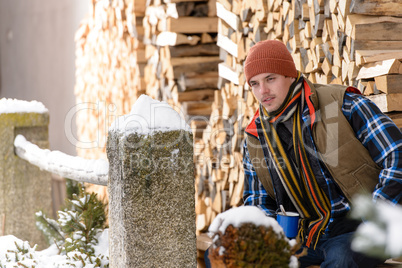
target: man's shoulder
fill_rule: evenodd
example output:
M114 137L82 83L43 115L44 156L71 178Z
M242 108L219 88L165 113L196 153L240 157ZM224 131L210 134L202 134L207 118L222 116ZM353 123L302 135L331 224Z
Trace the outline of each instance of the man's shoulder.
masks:
M324 106L335 101L339 103L341 105L343 104L346 98L346 96L350 96L352 99L361 96L361 92L356 88L354 87L335 84L313 84L314 89L311 91L315 92L319 101L320 105L324 105Z
M346 93L344 92L354 93L360 95L362 95L361 94L360 90L355 87L336 84L322 84L314 83L313 85L316 90L319 91L323 91L323 93L329 93L338 92L342 94Z
M345 90L349 87L348 86L336 84L325 84L313 83L315 89L321 90L322 89L326 89L341 90Z

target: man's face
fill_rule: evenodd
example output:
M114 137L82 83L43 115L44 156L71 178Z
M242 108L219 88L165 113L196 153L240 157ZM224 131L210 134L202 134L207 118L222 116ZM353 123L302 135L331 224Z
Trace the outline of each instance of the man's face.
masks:
M272 112L278 109L284 101L291 85L296 78L290 77L286 77L282 75L271 73L263 73L255 76L251 78L249 82L251 86L253 94L256 98L265 108L268 112Z

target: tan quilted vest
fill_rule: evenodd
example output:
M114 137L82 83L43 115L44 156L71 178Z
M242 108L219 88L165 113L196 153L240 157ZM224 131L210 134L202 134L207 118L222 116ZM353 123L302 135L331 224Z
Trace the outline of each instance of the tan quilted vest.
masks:
M368 151L355 136L355 133L347 120L344 116L341 109L346 87L337 85L314 85L307 81L312 93L311 100L316 110L316 121L312 131L315 144L319 155L334 179L348 200L351 201L353 196L357 193L372 193L376 185L379 181L379 174L381 169L371 158ZM275 200L272 181L267 168L261 168L262 165L258 165L255 169L258 177L269 195ZM262 161L264 160L264 155L258 139L247 136L247 144L252 144L248 148L251 160L255 157Z

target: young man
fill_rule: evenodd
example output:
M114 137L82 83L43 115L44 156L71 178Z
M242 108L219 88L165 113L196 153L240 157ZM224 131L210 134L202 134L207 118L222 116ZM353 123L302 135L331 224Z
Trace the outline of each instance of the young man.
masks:
M245 205L258 206L270 216L275 216L280 205L284 206L285 210L298 212L301 216L299 234L304 247L308 248L308 255L300 258L301 267L316 265L323 267L374 267L376 262L352 251L350 247L350 238L360 222L351 221L347 216L352 205L353 195L363 192L372 192L373 200L384 199L394 204L402 203L402 135L400 129L370 101L359 94L358 89L336 85L324 85L312 84L297 71L291 55L282 42L273 40L260 41L252 47L246 59L244 69L246 80L260 104L259 109L246 131L247 135L244 150L245 185L243 198Z

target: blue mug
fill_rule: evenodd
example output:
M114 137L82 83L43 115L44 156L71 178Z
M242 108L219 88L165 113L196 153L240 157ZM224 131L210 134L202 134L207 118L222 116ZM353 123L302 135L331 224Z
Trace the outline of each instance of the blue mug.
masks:
M294 238L297 236L298 232L299 214L294 212L286 212L286 216L282 212L278 212L277 215L277 221L279 224L283 229L286 237L290 238Z

